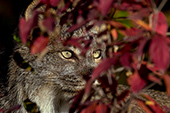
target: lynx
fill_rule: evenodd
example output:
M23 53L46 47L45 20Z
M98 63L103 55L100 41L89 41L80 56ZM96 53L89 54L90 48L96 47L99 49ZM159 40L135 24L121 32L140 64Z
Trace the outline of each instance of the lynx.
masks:
M24 107L23 102L24 100L28 99L32 102L36 103L39 108L41 113L67 113L69 109L70 105L69 99L75 95L84 87L85 83L83 76L90 76L93 70L98 64L102 58L103 53L106 49L103 47L98 47L95 41L95 34L93 37L94 39L90 46L91 48L85 55L85 57L81 56L81 50L72 46L65 46L60 42L54 41L53 38L50 38L50 41L47 47L48 51L41 59L37 60L39 55L32 55L28 47L22 44L16 44L14 51L15 52L19 53L24 60L29 63L29 65L33 68L35 72L30 71L30 72L23 69L18 66L12 56L9 65L9 72L8 77L9 75L8 82L9 82L7 90L8 94L0 99L0 108L10 109L12 107L16 105L21 105L20 109L15 112L20 113L25 113L27 112ZM165 93L157 92L150 90L145 92L158 101L158 103L162 105L166 105L170 104L168 97ZM34 0L34 1L27 9L25 15L26 18L29 18L32 8L37 4L38 0ZM143 112L138 106L137 108L135 103L131 104L132 108L136 109L135 112ZM73 33L80 38L83 34L84 35L81 29ZM124 86L120 86L119 91L125 88Z
M92 70L96 67L102 56L104 49L96 46L95 41L90 45L91 49L85 54L85 58L79 54L81 53L79 49L72 46L65 46L60 42L56 42L58 41L53 42L52 37L47 47L48 51L40 60L37 61L38 55L31 55L28 47L22 44L17 44L14 51L15 52L19 53L24 60L29 63L29 65L33 68L35 72L29 72L24 69L20 68L16 63L12 57L9 66L9 93L6 99L0 103L7 109L13 106L17 105L21 105L21 109L16 112L21 113L25 113L26 111L23 106L23 101L28 99L32 102L36 103L42 113L55 113L68 112L70 104L67 100L75 95L80 90L84 87L85 83L82 77L85 76L90 76ZM28 8L26 11L26 17L27 19L31 11L32 7L36 4L38 0L35 0ZM79 37L82 36L82 30L79 30L74 34Z

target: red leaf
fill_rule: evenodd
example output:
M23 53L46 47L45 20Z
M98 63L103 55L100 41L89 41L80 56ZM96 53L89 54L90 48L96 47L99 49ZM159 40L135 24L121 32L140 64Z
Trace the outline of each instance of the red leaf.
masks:
M167 69L168 65L169 65L170 59L169 48L167 42L159 35L155 35L150 44L150 45L149 51L151 59L155 65L155 67L159 68L159 69L163 70Z
M146 106L145 102L140 100L136 100L139 106L148 113L154 113L147 107L149 106Z
M91 75L91 79L88 80L85 87L85 93L88 95L90 92L92 84L96 78L98 78L103 71L106 71L112 66L116 63L116 59L113 57L114 58L109 58L102 60L102 62L98 65L99 66L94 69L92 74ZM115 87L117 85L116 83Z
M99 3L96 3L97 7L101 13L102 15L106 15L110 10L114 0L99 0Z
M83 90L79 92L78 95L77 94L74 98L74 100L69 110L69 113L73 113L77 110L75 109L78 108L78 106L79 106L83 96L84 92L84 90Z
M150 9L148 8L144 8L144 7L138 11L131 14L131 16L130 14L128 18L135 20L141 20L146 17L148 17L150 13Z
M142 33L143 32L139 29L135 28L128 28L130 29L126 29L124 32L124 34L122 30L122 32L125 36L126 35L132 38L133 37L139 37Z
M162 12L154 12L151 16L151 23L150 21L152 29L152 30L159 34L164 35L162 36L166 36L166 35L168 28L168 23L166 18Z
M3 112L1 113L5 112L5 109L0 109L0 112Z
M40 2L44 4L49 5L50 4L49 0L41 0Z
M122 101L129 95L130 91L128 90L124 90L121 94L116 97L117 101L120 102Z
M164 113L164 112L160 106L158 106L160 105L156 103L153 99L149 98L149 101L147 101L137 100L138 103L140 107L146 111L148 113Z
M138 56L140 56L147 51L148 51L148 46L149 48L148 44L151 42L147 40L149 39L143 38L139 41L139 45L137 49L136 54Z
M108 106L104 105L105 104L100 103L96 108L95 112L98 113L109 113L108 110Z
M127 52L128 53L124 53L120 58L120 63L127 68L131 67L132 57L131 59L131 54Z
M131 85L131 88L134 93L138 92L139 91L143 88L144 88L145 84L146 86L146 81L141 78L137 71L135 71L133 75L130 76L127 80L128 84Z
M85 108L80 112L83 113L93 113L95 111L98 101L94 101L94 102L90 104L87 108Z
M24 18L21 18L19 22L19 27L20 35L22 42L22 43L26 44L27 40L27 38L30 32L30 28L26 27L25 26L26 22ZM23 29L24 28L26 29Z
M48 6L49 5L53 7L56 7L60 1L61 0L41 0L41 3L46 4Z
M122 1L121 5L118 1L114 6L114 7L119 9L122 10L127 10L125 11L130 10L141 10L143 8L141 3L140 5L139 2L137 4L135 0L129 0L131 1L127 0L124 0L124 2ZM129 2L129 3L128 4L128 2Z
M89 95L90 91L91 91L91 87L94 80L90 79L86 82L85 90L85 94L88 95Z
M117 85L118 85L116 80L112 74L109 79L108 76L103 76L98 79L98 80L101 84L101 86L105 94L109 93L114 94L116 94ZM110 79L111 83L109 81Z
M162 83L160 79L161 78L158 78L153 75L149 75L148 77L148 81L149 79L150 81L158 83L160 85L162 85Z
M72 38L68 40L63 44L66 45L72 45L80 49L81 49L81 55L84 56L90 47L90 45L92 41L91 39L87 40L86 41L85 37L81 37L77 38L75 37L74 39L72 36ZM81 46L83 42L84 46L85 47Z
M149 100L150 103L151 101L151 104L147 103L148 101L145 101L145 104L150 107L150 110L151 108L154 113L164 113L162 109L159 104L155 101L149 96L145 94L142 94Z
M93 80L99 77L101 73L101 72L106 71L112 66L115 64L116 60L114 57L112 58L108 58L103 60L98 66L98 67L95 68L91 76Z
M61 0L50 0L50 5L54 7L57 6L60 1Z
M80 28L88 22L88 20L84 20L86 21L82 21L82 22L72 26L66 31L71 32L72 32Z
M35 54L40 52L44 50L46 47L48 43L49 39L48 37L41 36L37 38L36 37L35 41L34 41L32 46L31 47L31 54Z
M19 26L20 36L23 43L26 44L28 37L32 28L36 26L38 23L38 12L34 11L32 17L27 21L23 18L20 19Z
M43 22L43 24L46 28L48 32L49 31L50 32L51 30L52 32L55 26L55 25L54 21L55 23L54 18L50 17L46 18Z
M170 97L170 76L168 75L164 75L163 78L166 88L166 91Z
M120 28L125 28L125 27L122 23L114 21L108 21L105 23L112 25L113 27Z

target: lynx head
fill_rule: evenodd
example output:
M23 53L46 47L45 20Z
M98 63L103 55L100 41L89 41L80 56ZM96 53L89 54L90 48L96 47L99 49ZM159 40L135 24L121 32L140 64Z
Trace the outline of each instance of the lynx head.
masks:
M17 99L17 104L21 104L27 98L34 102L39 106L42 113L46 113L61 112L62 106L65 106L66 100L74 96L80 90L84 87L85 83L84 77L89 77L93 70L101 60L104 49L105 48L101 46L97 46L95 34L96 30L92 31L94 35L90 37L86 34L84 34L82 29L78 29L80 30L75 31L72 38L77 37L74 39L84 36L86 36L87 41L91 38L93 39L89 46L90 49L82 56L81 53L81 49L71 45L64 46L61 41L53 40L56 38L55 35L51 35L49 43L46 48L46 53L40 59L41 53L32 55L28 47L22 44L20 44L16 47L15 52L18 52L21 56L34 70L34 72L29 72L21 68L16 64L14 60L11 61L10 66L10 77L9 81L11 90L11 92L15 92ZM37 1L29 6L26 13L27 18L30 11ZM60 34L66 37L65 34ZM83 47L83 42L82 45Z

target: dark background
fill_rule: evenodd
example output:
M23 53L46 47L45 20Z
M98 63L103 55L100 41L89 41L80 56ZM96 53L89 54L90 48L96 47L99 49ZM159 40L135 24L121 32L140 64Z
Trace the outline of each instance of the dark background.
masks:
M21 16L23 13L28 4L30 4L32 0L0 0L0 84L6 81L6 76L8 68L9 56L12 54L14 45L13 40L13 35L18 25L18 21Z
M15 32L17 28L18 24L19 17L21 17L23 15L26 8L32 1L33 0L0 0L0 82L2 81L6 81L6 75L8 67L8 64L9 56L12 54L14 45L13 40L13 36L12 36ZM170 0L168 0L165 7L163 8L163 12L165 13L168 18L169 22L170 20ZM161 1L163 0L159 0Z

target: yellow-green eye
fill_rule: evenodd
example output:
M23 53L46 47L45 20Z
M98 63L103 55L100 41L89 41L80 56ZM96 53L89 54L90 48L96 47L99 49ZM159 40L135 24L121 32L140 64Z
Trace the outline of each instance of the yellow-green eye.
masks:
M68 59L72 58L73 52L66 50L64 51L62 51L61 54L64 58Z
M97 50L93 52L93 56L96 60L97 59L101 57L101 50Z

